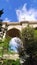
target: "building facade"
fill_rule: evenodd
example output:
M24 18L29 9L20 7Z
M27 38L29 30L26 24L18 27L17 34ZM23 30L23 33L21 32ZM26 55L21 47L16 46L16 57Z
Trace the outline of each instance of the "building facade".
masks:
M25 28L29 23L29 27L30 26L37 29L37 21L24 21L20 22L3 22L1 23L0 21L0 39L3 38L5 38L5 36L16 37L20 37L20 33L23 28Z

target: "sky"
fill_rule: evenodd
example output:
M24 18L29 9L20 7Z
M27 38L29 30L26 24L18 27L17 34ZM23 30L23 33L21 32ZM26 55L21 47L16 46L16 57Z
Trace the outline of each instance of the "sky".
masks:
M5 21L10 22L8 21L14 22L18 22L26 20L29 21L33 20L31 21L36 20L37 20L37 0L0 0L0 11L2 8L4 12L1 18L2 18L4 22Z
M13 51L18 52L17 48L21 46L22 41L17 37L15 37L11 39L9 43L9 50Z
M25 21L26 20L26 21L34 21L37 20L37 0L0 0L0 10L3 9L4 12L1 18L5 22L6 21L6 22L9 22L10 21L10 22L20 22L20 21ZM13 48L15 50L17 49L15 47L17 46L17 43L15 42L15 40L11 40L10 44L11 44L11 48ZM13 44L15 44L13 45ZM12 43L13 42L13 43ZM15 45L15 46L14 46Z

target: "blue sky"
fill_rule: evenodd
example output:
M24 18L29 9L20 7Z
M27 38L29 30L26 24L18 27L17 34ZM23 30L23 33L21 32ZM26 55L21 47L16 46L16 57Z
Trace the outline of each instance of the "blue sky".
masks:
M4 9L4 13L1 18L5 21L8 21L6 20L14 22L18 21L27 20L37 20L37 0L0 0L0 10L3 9Z

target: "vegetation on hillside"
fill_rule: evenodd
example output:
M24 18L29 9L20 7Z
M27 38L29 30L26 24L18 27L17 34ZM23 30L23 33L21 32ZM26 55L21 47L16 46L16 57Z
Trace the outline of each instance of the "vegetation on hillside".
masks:
M20 58L22 59L23 63L23 65L37 65L37 40L36 35L37 37L36 32L33 28L28 25L25 29L22 29L22 37L23 45L23 49L22 49L21 45L19 50L18 50ZM19 48L19 47L18 46L18 48Z
M21 44L19 44L19 40L17 41L19 45L17 49L18 51L20 59L22 59L23 62L23 65L37 65L37 30L34 29L28 25L26 28L22 29L22 31L21 31L21 39L23 43L22 45ZM3 41L2 40L0 40L0 56L3 56L3 54L9 53L8 52L11 53L9 52L9 41L10 41L11 37L8 36L8 37L5 38ZM4 60L4 64L6 64L6 65L9 64L9 65L20 65L20 60L18 60L16 62L14 60ZM23 45L23 46L22 46Z

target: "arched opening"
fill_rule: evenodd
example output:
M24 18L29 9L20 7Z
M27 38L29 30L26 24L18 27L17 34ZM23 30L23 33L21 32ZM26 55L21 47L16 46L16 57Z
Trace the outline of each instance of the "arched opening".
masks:
M20 32L18 29L14 28L12 29L11 29L8 31L7 32L6 36L9 36L13 38L14 37L19 37L20 38L21 37Z
M19 43L20 45L22 41L21 40L21 33L18 29L14 28L12 29L11 29L8 31L7 32L6 36L10 36L11 38L10 42L9 43L9 48L11 51L15 50L13 51L17 52L16 46L17 48Z

